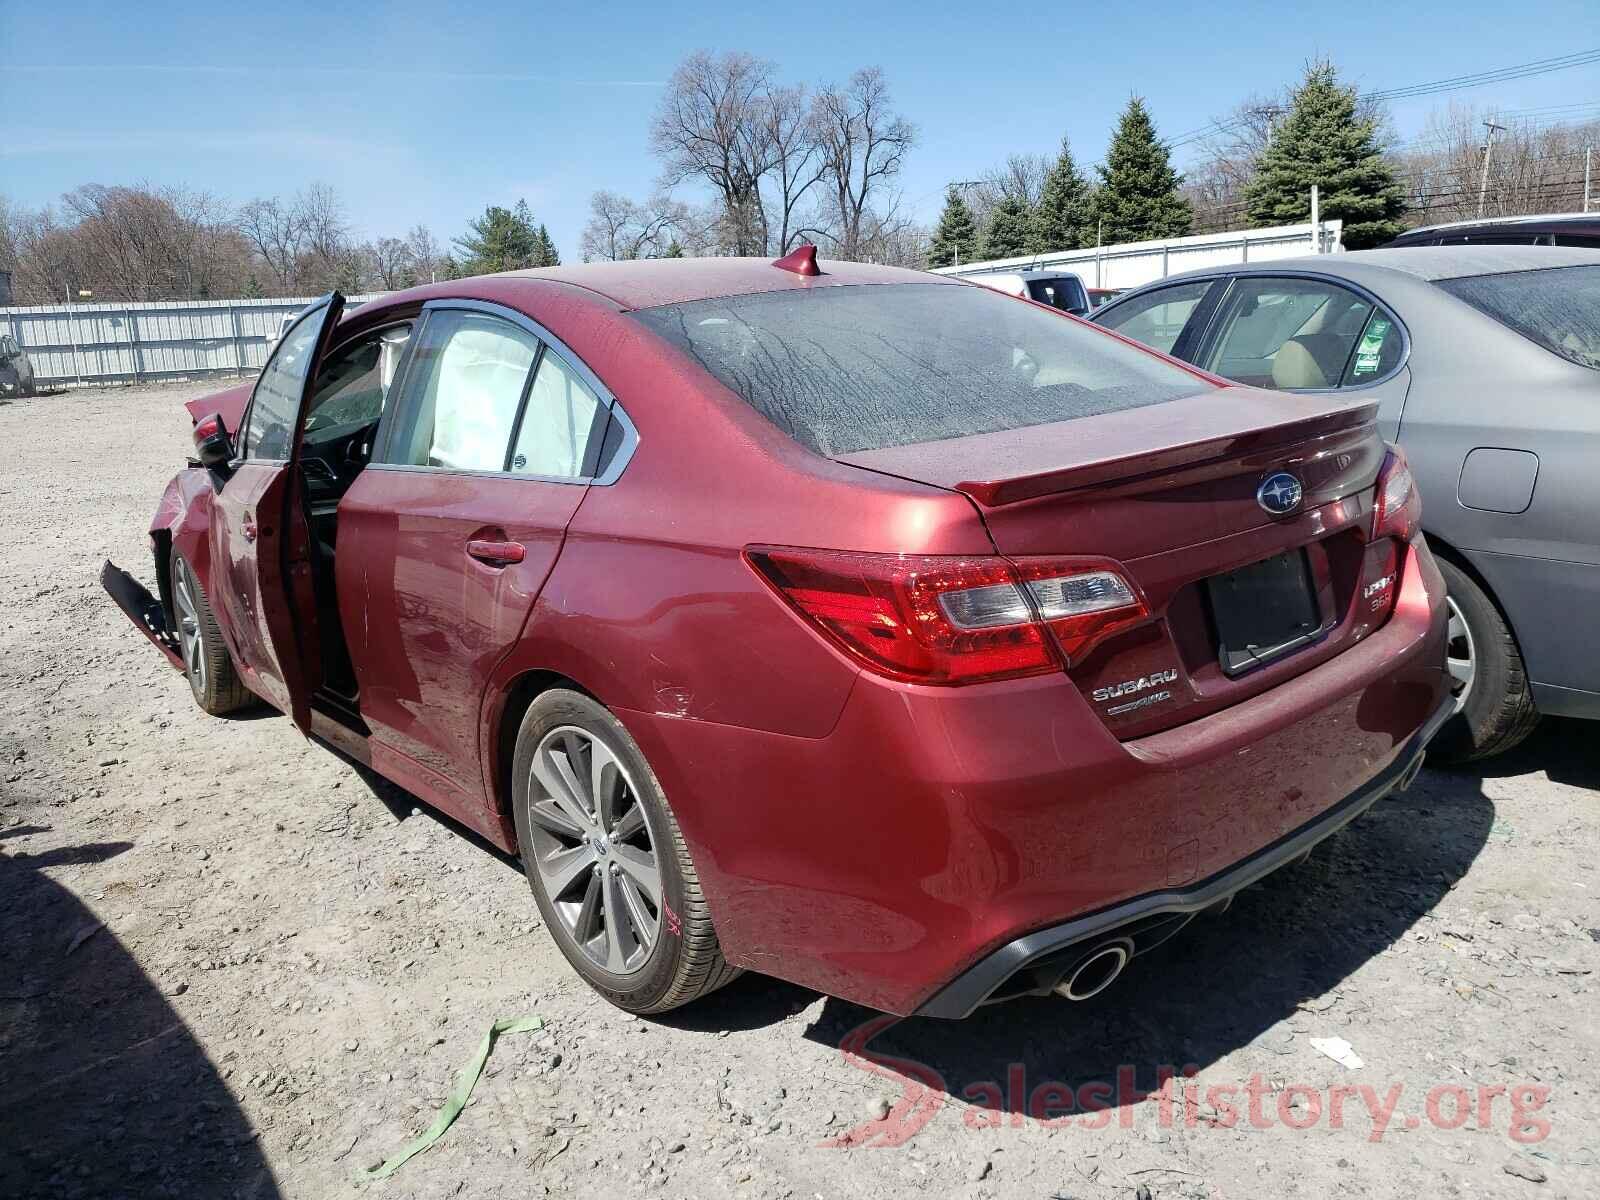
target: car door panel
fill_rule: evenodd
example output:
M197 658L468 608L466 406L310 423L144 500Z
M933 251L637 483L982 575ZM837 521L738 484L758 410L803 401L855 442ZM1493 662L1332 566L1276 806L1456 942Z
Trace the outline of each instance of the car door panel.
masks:
M290 716L303 733L310 729L310 696L319 681L321 659L309 562L309 535L296 458L305 406L305 395L342 312L343 297L335 293L306 313L292 334L278 346L262 374L245 415L243 454L213 501L214 518L210 527L213 592L232 628L245 682L257 693ZM250 445L255 409L268 398L289 410L286 430L273 432L271 446Z
M484 800L478 753L479 714L488 676L514 643L558 555L566 529L585 492L585 486L537 480L373 466L362 473L339 505L340 553L336 561L340 611L358 681L362 715L375 739L442 777L470 804ZM484 561L468 551L474 541L520 546L521 561Z
M490 835L499 817L487 798L480 755L481 716L488 678L515 643L560 552L568 525L587 491L609 415L599 381L551 346L552 336L514 312L459 301L430 304L401 385L401 401L385 414L380 458L359 476L339 504L336 582L342 620L357 680L361 711L378 755L394 754L427 780L457 816Z

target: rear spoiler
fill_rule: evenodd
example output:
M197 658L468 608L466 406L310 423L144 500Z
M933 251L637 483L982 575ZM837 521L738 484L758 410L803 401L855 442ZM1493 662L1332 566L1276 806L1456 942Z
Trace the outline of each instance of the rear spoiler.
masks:
M1262 468L1275 465L1277 451L1288 444L1303 447L1306 441L1339 434L1376 420L1377 404L1372 402L1331 415L1327 414L1193 442L1166 449L1087 459L1067 466L1026 474L999 478L962 480L952 486L986 507L997 507L1049 495L1118 483L1135 484L1180 468L1198 468L1187 473L1190 482L1200 482L1205 478L1204 465L1215 461L1219 474L1237 473L1240 456L1260 456Z

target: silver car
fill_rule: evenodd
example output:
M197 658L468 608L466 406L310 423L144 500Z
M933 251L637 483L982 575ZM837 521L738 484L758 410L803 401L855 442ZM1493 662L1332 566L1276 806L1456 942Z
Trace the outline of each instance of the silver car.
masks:
M1225 377L1251 385L1295 391L1337 391L1354 402L1376 403L1383 435L1403 447L1423 495L1423 524L1450 589L1450 660L1460 711L1430 749L1431 756L1460 762L1505 751L1529 735L1542 713L1600 719L1600 250L1472 245L1386 249L1191 272L1134 290L1094 312L1091 319Z

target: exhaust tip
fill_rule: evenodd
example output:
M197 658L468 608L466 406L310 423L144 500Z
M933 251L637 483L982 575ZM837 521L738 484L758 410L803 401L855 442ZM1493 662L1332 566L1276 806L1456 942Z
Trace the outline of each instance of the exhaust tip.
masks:
M1398 794L1407 791L1419 776L1424 764L1424 755L1419 755L1392 790L1392 794Z
M1052 989L1055 994L1072 1001L1087 1000L1108 988L1120 975L1131 957L1131 944L1124 940L1103 944L1085 957Z

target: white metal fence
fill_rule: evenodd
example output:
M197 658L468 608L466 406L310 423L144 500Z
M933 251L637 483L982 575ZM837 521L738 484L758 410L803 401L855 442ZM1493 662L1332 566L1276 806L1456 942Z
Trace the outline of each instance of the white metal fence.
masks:
M0 328L13 334L33 364L36 385L43 389L255 374L265 363L268 341L276 337L284 319L308 305L312 298L280 298L256 300L196 301L0 307ZM372 299L378 294L347 297L347 308Z
M939 273L965 276L1037 268L1063 269L1078 274L1087 287L1124 289L1138 286L1175 273L1204 268L1259 262L1315 253L1341 252L1342 220L1327 220L1314 225L1309 223L1063 251L939 268Z

